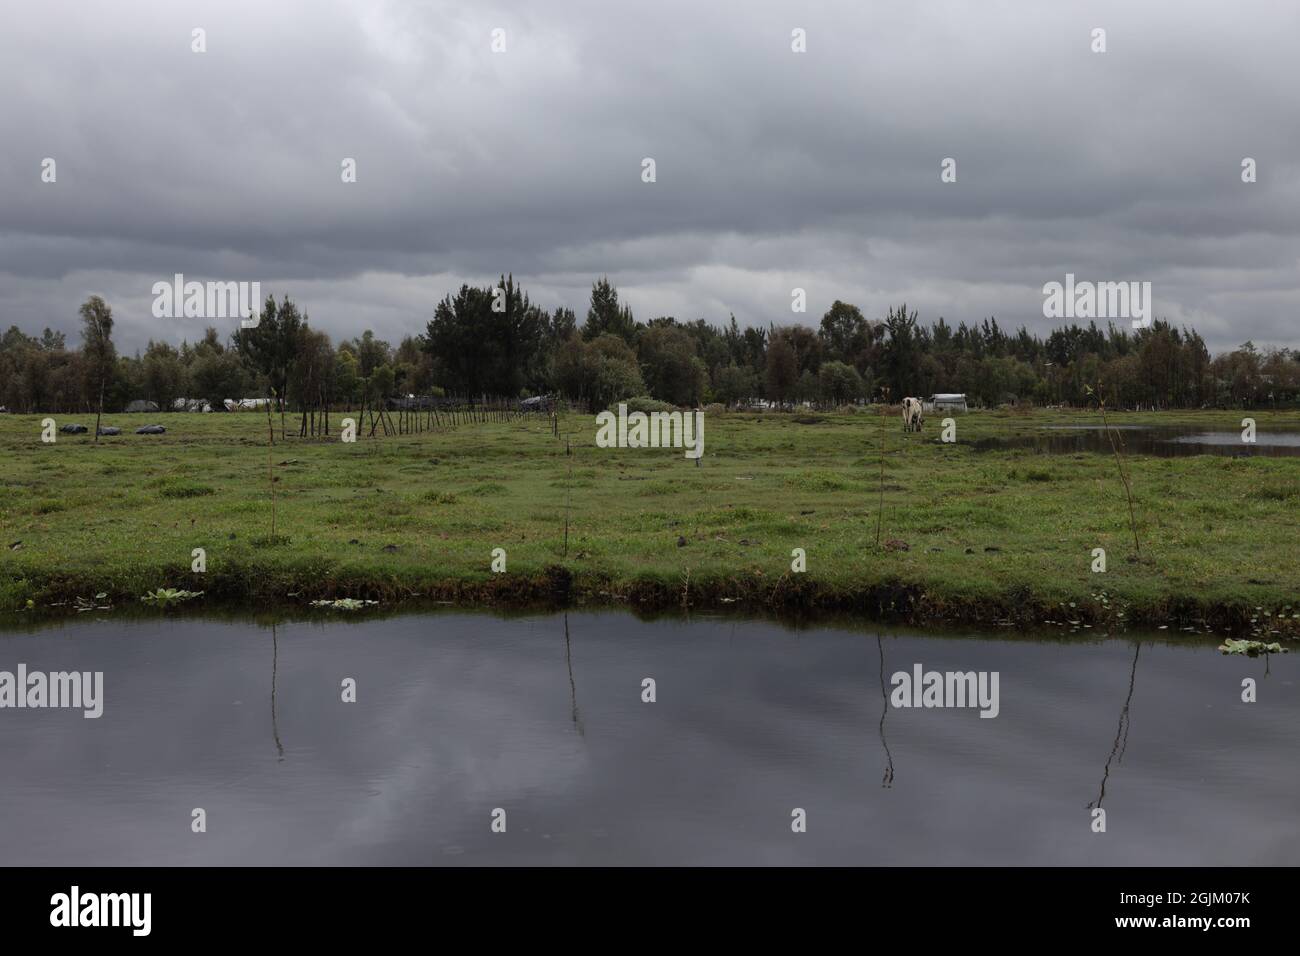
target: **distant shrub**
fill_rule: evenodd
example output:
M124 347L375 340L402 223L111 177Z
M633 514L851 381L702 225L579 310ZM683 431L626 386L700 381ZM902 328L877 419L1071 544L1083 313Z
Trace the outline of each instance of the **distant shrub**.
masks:
M625 403L629 413L640 412L648 414L654 412L670 412L675 410L674 406L666 402L656 400L648 396L637 396L627 399Z

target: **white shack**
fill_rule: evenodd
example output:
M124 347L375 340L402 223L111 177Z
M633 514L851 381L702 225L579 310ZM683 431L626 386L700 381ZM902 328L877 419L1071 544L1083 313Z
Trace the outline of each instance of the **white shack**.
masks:
M963 412L968 411L965 393L943 393L931 395L929 406L929 410L937 412L946 412L950 411Z

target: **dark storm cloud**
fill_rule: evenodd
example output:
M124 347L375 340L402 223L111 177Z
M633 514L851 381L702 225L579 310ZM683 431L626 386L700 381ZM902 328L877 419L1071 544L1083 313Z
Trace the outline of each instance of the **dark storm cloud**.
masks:
M871 317L904 298L926 318L977 321L989 315L1044 331L1041 285L1072 272L1084 279L1152 281L1156 314L1196 325L1218 349L1246 340L1295 345L1300 314L1300 136L1293 118L1300 8L1287 0L1221 3L837 3L710 2L375 3L334 2L92 5L57 2L11 8L0 36L0 323L72 329L78 303L95 291L114 304L124 345L202 334L196 320L156 320L150 314L151 284L181 271L187 278L262 281L264 291L293 294L318 325L339 336L369 326L390 338L419 330L445 290L512 270L540 303L583 309L592 277L609 273L642 319L662 314L759 324L816 320L835 297L858 302ZM808 289L808 315L790 314L790 289ZM1259 183L1241 183L1242 157L1259 161ZM958 182L939 183L942 158L957 159ZM1089 51L1091 28L1107 29L1107 53ZM56 158L58 183L40 182L40 161ZM358 183L339 181L344 157L357 159ZM658 182L641 183L641 158L656 159ZM808 53L790 52L793 28L806 29ZM193 28L207 30L207 53L190 52ZM506 53L491 52L491 30L505 29Z

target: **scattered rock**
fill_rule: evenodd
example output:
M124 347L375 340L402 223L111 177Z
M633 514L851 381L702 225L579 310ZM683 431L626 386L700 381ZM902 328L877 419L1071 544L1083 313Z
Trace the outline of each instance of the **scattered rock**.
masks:
M392 553L398 551L398 546L394 544L388 544L381 549L385 552Z
M936 547L932 547L926 550L930 553L940 553L944 550Z
M145 435L160 434L164 434L166 430L164 426L155 424L153 425L146 425L136 429L135 433Z
M67 424L59 428L61 432L69 434L83 434L88 432L87 426L79 424Z
M356 545L359 544L359 540L355 538L354 539L350 539L348 543L352 545Z
M1002 548L995 546L988 546L984 548L985 553L990 553L1001 552Z
M686 547L687 542L684 536L679 536L677 542L677 547Z
M101 426L98 430L98 434L102 436L116 436L121 434L120 428L113 426Z
M22 546L22 542L23 541L19 540L12 543L8 546L10 550L17 550Z
M909 551L910 547L907 543L899 539L887 539L884 544L885 551Z
M974 549L970 547L967 547L964 552L965 554L970 555L975 553Z

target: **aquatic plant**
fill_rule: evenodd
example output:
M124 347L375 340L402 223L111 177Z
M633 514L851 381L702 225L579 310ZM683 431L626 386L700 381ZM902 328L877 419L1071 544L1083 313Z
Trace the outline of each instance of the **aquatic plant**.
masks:
M332 599L314 600L310 602L313 607L326 608L335 610L354 611L380 603L374 600L363 600L348 598L339 599Z
M1288 653L1287 649L1277 642L1267 643L1257 640L1235 639L1229 638L1218 649L1224 654L1235 654L1256 657L1261 654L1278 653Z
M182 589L160 588L152 592L147 593L140 599L145 602L163 605L183 602L201 596L204 592L194 592Z

